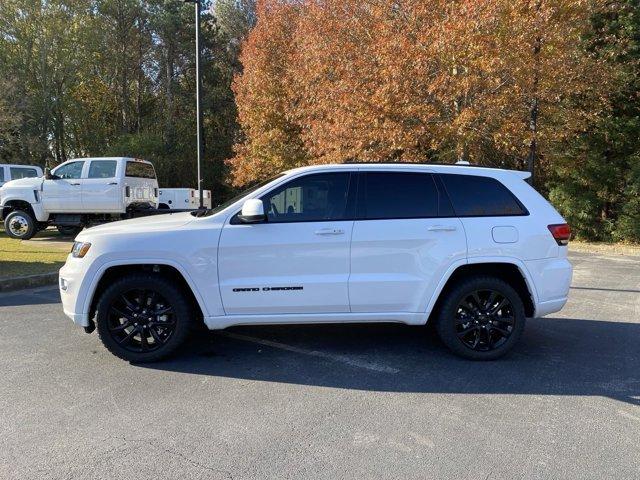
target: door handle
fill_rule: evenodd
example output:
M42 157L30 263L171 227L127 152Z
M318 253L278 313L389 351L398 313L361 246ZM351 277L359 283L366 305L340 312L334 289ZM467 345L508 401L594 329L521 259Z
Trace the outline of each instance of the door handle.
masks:
M74 186L78 186L81 184L77 183L70 183L70 185Z
M317 230L314 233L317 235L340 235L345 233L343 229L331 228L325 228Z
M457 229L456 226L440 225L434 225L429 227L428 226L428 231L454 231Z
M118 182L111 182L109 183L107 184L109 185L118 185Z

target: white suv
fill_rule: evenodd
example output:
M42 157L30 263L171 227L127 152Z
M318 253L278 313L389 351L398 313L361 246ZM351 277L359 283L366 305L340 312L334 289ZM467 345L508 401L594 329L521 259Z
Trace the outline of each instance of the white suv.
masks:
M537 317L559 311L566 302L573 269L567 259L568 227L556 210L525 181L527 173L477 167L409 164L348 164L305 167L286 172L212 210L172 214L112 223L82 231L60 273L60 290L65 313L89 333L96 327L103 342L113 354L130 361L155 361L175 351L195 324L203 320L209 329L221 329L234 325L345 322L399 322L415 326L433 321L442 340L454 352L470 359L494 359L510 351L523 332L526 317Z

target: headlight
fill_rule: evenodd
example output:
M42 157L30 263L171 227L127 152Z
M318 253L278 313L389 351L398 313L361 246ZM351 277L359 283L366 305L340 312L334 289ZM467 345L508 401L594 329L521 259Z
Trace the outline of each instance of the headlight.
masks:
M73 257L78 258L83 258L89 250L91 246L91 243L85 242L79 242L75 241L73 245L71 252Z

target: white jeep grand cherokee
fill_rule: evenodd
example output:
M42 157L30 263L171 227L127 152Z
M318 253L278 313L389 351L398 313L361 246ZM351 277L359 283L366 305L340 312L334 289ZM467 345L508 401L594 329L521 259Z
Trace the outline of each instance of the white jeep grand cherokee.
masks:
M101 340L114 355L135 362L160 360L175 351L184 341L192 327L203 320L209 329L221 329L234 325L339 322L399 322L417 326L433 321L440 338L454 352L470 359L494 359L510 351L523 332L526 318L543 316L560 310L566 302L573 269L567 259L569 228L554 208L525 181L528 173L475 167L410 164L348 164L305 167L288 171L212 210L157 216L112 223L84 230L77 238L72 251L60 273L60 290L65 313L89 333L97 326Z

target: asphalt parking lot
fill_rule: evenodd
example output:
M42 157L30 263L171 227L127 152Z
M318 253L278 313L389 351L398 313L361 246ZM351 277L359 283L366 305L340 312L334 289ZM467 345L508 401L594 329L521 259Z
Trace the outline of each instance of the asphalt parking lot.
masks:
M160 478L183 479L306 478L320 479L387 478L419 479L440 478L473 479L640 478L640 257L604 256L576 253L571 255L576 270L569 304L559 315L530 321L521 342L511 356L495 362L475 363L455 358L424 329L397 325L305 326L236 328L195 338L178 359L151 365L132 365L114 358L100 345L96 334L86 335L63 316L56 289L48 288L0 296L0 479L46 478L83 479L109 478L128 479Z

